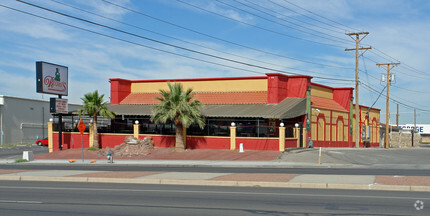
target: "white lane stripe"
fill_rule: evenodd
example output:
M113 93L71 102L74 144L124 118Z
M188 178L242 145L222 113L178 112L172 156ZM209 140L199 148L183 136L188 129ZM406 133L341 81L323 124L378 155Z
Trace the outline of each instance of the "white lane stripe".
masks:
M44 202L36 201L22 201L6 200L0 200L0 203L13 203L28 204L41 204Z
M29 187L7 186L0 186L0 189L4 188L5 189L29 189L52 190L70 190L93 191L105 191L128 192L153 192L176 193L184 193L207 194L226 194L249 195L259 195L282 196L298 196L321 197L331 197L354 198L367 198L390 199L411 199L430 200L430 198L416 197L406 197L384 196L376 196L354 195L341 195L309 194L287 193L279 193L245 192L219 191L197 191L175 190L165 190L143 189L123 189L101 188L73 188L51 187Z

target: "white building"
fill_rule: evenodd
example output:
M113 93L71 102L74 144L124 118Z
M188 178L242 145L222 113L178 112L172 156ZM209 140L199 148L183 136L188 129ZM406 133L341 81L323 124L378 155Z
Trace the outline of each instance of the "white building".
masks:
M411 130L415 128L416 133L423 134L430 134L430 124L416 124L416 129L414 125L415 124L407 124L403 125L400 125L398 126L404 130L406 129L406 131Z
M41 139L47 136L47 122L52 116L50 113L50 101L21 98L1 95L0 96L0 144L3 145L13 143L34 143L36 140ZM73 111L78 109L81 105L73 105L69 104L69 111Z

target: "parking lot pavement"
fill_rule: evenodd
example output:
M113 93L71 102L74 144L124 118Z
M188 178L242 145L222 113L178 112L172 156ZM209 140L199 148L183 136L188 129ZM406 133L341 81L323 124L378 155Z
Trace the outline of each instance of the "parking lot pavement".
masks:
M35 144L31 145L19 145L12 147L4 147L0 146L0 160L14 160L22 158L23 154L23 151L32 151L34 155L46 153L49 151L47 146L39 146Z
M347 164L352 165L375 166L390 166L394 164L398 166L426 166L430 165L430 148L393 148L389 149L379 148L322 148L321 164ZM286 162L318 163L319 152L319 148L309 148L307 149L294 149L288 150L281 155L278 160Z

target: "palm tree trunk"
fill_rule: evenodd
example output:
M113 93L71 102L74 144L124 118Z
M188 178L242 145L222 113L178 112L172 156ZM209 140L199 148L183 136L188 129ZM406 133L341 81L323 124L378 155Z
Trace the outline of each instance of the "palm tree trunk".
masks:
M176 132L175 141L175 150L178 152L182 152L186 149L185 148L183 137L183 125L180 123L176 124L175 125L175 134Z
M94 141L93 146L95 148L99 148L98 136L97 125L97 117L93 117L93 143Z

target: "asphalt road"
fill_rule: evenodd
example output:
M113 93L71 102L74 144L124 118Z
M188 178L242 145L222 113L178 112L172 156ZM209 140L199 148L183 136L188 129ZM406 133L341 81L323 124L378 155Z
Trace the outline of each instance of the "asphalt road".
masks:
M165 172L198 172L221 173L274 173L297 174L309 174L342 175L387 175L410 176L430 176L430 170L418 169L384 169L362 168L254 168L232 167L183 167L161 166L126 165L99 165L95 164L93 165L85 164L87 165L71 164L31 164L22 163L18 164L6 164L0 165L0 169L44 170L80 170L103 171L148 171L152 172L156 171Z
M49 151L47 146L42 146L33 145L29 146L25 146L5 147L1 147L0 145L0 159L18 159L22 158L23 152L24 151L33 151L33 153L34 155L39 154L48 153Z
M212 187L122 184L60 183L48 182L30 182L0 181L0 215L16 216L21 215L43 216L50 215L60 216L65 215L200 215L268 215L272 216L281 215L430 215L430 208L425 207L430 201L430 193L417 192L328 190L263 188ZM419 210L414 207L415 202Z

